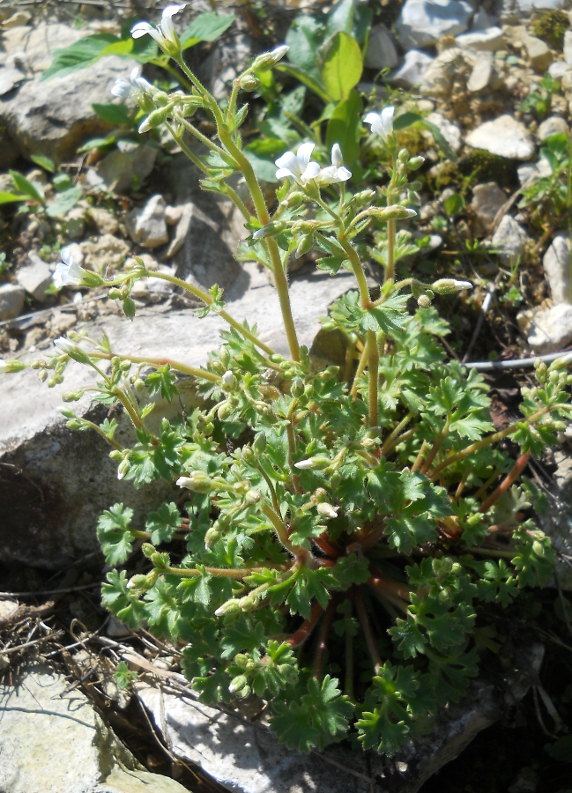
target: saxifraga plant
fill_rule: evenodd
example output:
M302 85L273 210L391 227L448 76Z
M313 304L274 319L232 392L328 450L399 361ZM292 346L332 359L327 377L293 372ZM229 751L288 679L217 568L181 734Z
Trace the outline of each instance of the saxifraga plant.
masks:
M430 301L471 286L446 278L429 285L410 278L395 282L396 222L415 213L397 201L408 194L408 174L422 163L397 147L390 108L365 118L392 161L385 188L351 194L339 147L333 146L331 166L311 161L312 143L277 161L283 182L271 215L242 146L239 129L247 110L237 102L240 90L255 90L259 72L272 68L286 48L260 56L235 82L228 103L221 107L185 65L168 8L159 28L146 27L194 85L191 94L160 92L134 75L132 95L148 114L143 130L163 123L203 174L202 186L230 197L241 211L251 235L240 256L261 262L273 273L291 354L282 357L257 337L254 325L230 317L216 285L208 293L165 273L148 272L142 263L108 281L80 268L67 251L55 274L60 285L107 286L130 318L136 309L128 293L137 278L163 277L204 301L203 315L215 311L230 324L222 346L201 369L173 361L115 354L105 336L99 344L77 334L57 341L57 355L33 364L50 386L61 381L69 359L94 367L99 377L93 399L110 406L120 401L133 422L137 442L129 449L115 439L116 420L95 425L67 410L69 428L96 430L111 443L119 474L139 487L158 477L177 482L187 496L184 510L168 502L150 515L144 529L131 527L132 510L116 503L99 520L98 533L108 564L118 569L141 544L143 573L112 569L102 590L105 607L134 629L145 624L156 634L183 646L182 671L205 703L229 703L254 694L269 702L270 725L284 744L306 751L343 738L352 727L363 748L393 754L404 741L429 729L437 709L462 697L479 666L473 634L478 604L509 605L522 587L539 585L551 575L551 542L525 515L533 487L516 484L530 455L540 455L570 418L568 358L536 367L537 388L523 389L522 418L495 432L490 419L486 384L476 371L446 359L440 338L448 332ZM306 348L299 345L290 305L287 278L288 258L315 249L321 253L320 267L353 271L358 287L335 302L324 326L344 334L348 353L344 372L334 365L315 371ZM202 405L176 419L163 418L156 433L147 425L155 393L170 401L177 393L177 374L193 375ZM386 276L379 295L372 298L357 249L369 229L386 223L388 241L381 260ZM199 107L211 115L219 133L217 143L202 135L189 119ZM227 182L238 171L244 178L253 204L245 203ZM188 131L209 150L205 157L188 147L183 135ZM502 443L506 439L521 450L516 463ZM25 364L8 360L1 369L15 372ZM82 397L80 391L65 395L69 402Z

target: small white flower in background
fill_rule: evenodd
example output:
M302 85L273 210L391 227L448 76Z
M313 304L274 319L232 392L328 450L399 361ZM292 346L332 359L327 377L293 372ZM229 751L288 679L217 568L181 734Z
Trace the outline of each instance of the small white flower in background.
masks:
M317 510L319 514L325 517L333 519L337 517L337 512L338 508L334 507L330 504L326 502L322 502L317 505Z
M389 135L393 133L393 126L394 106L388 106L382 110L381 114L373 112L368 113L364 119L364 123L371 125L371 131L372 133L380 136L385 143Z
M70 340L64 337L59 337L54 340L54 344L60 352L69 355L76 350L76 345Z
M131 30L131 34L134 39L138 39L147 34L151 35L166 54L173 55L180 53L180 43L174 27L172 17L184 8L186 4L174 4L168 6L163 9L161 21L158 27L146 22L139 22L135 24Z
M83 284L87 271L79 265L73 256L71 247L67 246L61 250L61 260L56 266L53 276L53 283L58 289L68 285L74 285L78 286Z
M316 144L308 142L301 145L295 155L292 151L288 151L274 162L279 169L276 173L276 179L287 177L292 178L299 184L304 185L309 181L316 178L321 170L319 164L309 160Z
M132 95L137 101L140 96L152 93L153 87L146 79L141 76L141 67L136 67L131 71L130 78L130 82L121 78L116 80L111 90L112 95L119 98L123 101Z
M441 295L451 294L468 289L472 288L473 284L471 282L453 279L440 279L431 284L432 290Z
M331 160L332 164L322 169L318 177L319 184L328 184L344 182L351 178L352 174L343 164L342 152L338 143L334 143L331 152Z
M0 359L0 373L5 373L8 371L8 367L6 362L4 360Z

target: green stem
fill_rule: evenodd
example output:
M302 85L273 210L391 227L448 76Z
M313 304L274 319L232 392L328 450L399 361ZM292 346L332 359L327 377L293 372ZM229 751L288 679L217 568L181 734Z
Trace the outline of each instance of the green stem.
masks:
M372 303L370 299L369 289L362 264L357 253L348 241L343 230L340 229L338 236L338 241L346 253L350 262L358 284L362 308L367 309L371 307Z
M191 82L199 92L203 96L212 98L212 96L197 78L186 65L181 54L177 57L173 58L178 65Z
M369 422L372 427L378 425L378 377L379 355L375 330L367 330L368 342L368 366Z
M396 223L394 219L392 219L387 221L387 263L385 275L385 279L386 281L394 279L395 275L394 257L395 241L395 229Z
M276 531L278 538L285 549L295 556L297 555L297 552L290 541L287 534L287 529L279 514L272 509L268 504L262 503L261 505L261 509L264 514L270 521L273 525Z
M108 436L101 428L92 422L84 419L82 419L82 423L84 423L88 425L100 435L111 445L116 449L120 451L124 451L124 447L116 441Z
M365 370L368 362L368 341L366 340L359 360L358 365L351 389L350 394L354 401L357 397L359 383L359 379Z
M121 402L128 413L134 425L137 429L143 429L143 424L140 417L131 404L129 400L120 388L114 388L111 393Z
M205 379L214 382L219 382L221 379L220 375L201 369L190 366L168 358L152 358L129 355L120 355L116 353L101 353L97 352L91 354L95 357L109 360L116 357L123 361L126 360L135 363L146 364L157 368L168 364L173 370L199 378Z
M385 456L389 448L391 448L393 440L395 440L401 431L409 422L413 418L413 413L410 412L399 422L391 433L386 439L383 444L380 451L381 457Z
M204 570L211 575L217 577L235 578L238 579L243 578L255 572L262 573L269 569L281 569L281 567L270 563L265 565L233 569L205 567ZM169 574L177 575L181 577L198 577L204 575L201 570L169 567L164 570L159 571Z
M198 156L194 154L188 145L184 141L182 135L178 135L171 124L165 120L165 125L168 130L175 141L186 155L206 176L210 176L210 170Z

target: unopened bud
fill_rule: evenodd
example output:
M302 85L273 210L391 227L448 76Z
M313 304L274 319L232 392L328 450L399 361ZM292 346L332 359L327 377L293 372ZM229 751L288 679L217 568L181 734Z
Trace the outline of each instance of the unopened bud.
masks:
M281 205L290 208L295 208L301 205L306 198L305 194L299 191L294 191L281 201Z
M269 52L261 55L256 58L252 65L252 69L257 70L267 70L274 67L286 54L290 48L286 45L281 45Z
M292 396L296 398L300 398L304 393L304 381L298 377L293 379L291 386L291 392Z
M261 498L260 492L254 489L250 489L246 494L244 499L246 504L251 506L259 502Z
M213 480L205 472L198 470L193 470L189 476L182 476L175 482L178 486L183 487L202 494L207 494L213 491L215 486Z
M249 92L256 90L261 84L261 81L252 74L249 73L242 76L239 80L239 85L242 91Z
M337 518L337 509L330 504L326 502L322 502L317 505L317 510L319 514L325 517L330 518Z
M123 311L126 316L132 320L135 315L136 311L136 307L134 301L130 297L126 297L123 301L122 305Z
M455 293L472 287L474 285L470 282L453 279L439 279L432 284L430 288L438 294L443 295Z
M266 448L267 442L266 434L263 432L259 432L254 440L253 447L254 451L258 454L264 452Z
M411 158L410 158L407 164L408 169L413 171L417 170L422 166L426 159L422 156L416 156Z
M431 304L431 300L430 299L426 294L421 294L417 300L419 307L424 308L429 308Z
M327 468L332 462L329 457L322 455L315 455L313 457L293 463L295 467L301 470L321 470Z
M222 533L218 527L215 522L212 527L208 529L205 535L204 542L206 548L208 549L212 548L221 537Z
M108 298L114 300L121 299L122 295L120 289L116 288L118 287L114 287L109 289L108 294Z
M382 221L393 220L399 220L414 217L418 214L415 210L396 204L381 208L374 207L368 212L374 217Z
M84 392L82 389L75 391L71 391L65 392L62 396L62 400L65 402L69 402L78 401L83 396Z
M297 259L310 251L314 243L314 237L313 233L308 233L301 238L298 244L295 254L295 258Z
M215 616L224 616L228 614L235 613L241 610L239 604L239 602L235 599L231 599L222 604L215 612Z
M146 132L163 124L169 115L171 110L170 104L169 106L156 109L149 114L139 127L138 132L141 134Z
M24 362L15 359L7 361L0 360L0 373L12 373L20 371L26 368L26 364Z
M235 389L237 384L236 378L232 371L228 370L222 376L222 389L227 392Z

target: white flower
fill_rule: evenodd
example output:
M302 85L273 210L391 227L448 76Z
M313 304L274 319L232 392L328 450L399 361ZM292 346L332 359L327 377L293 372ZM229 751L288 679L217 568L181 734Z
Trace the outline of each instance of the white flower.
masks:
M158 27L146 22L139 22L135 24L131 30L131 34L134 39L139 38L147 34L151 35L165 53L171 56L180 53L180 43L171 17L184 8L186 4L174 4L168 6L163 9L161 21Z
M310 161L310 157L316 144L308 142L301 145L295 155L292 151L288 151L274 162L279 169L276 173L276 179L287 177L293 178L299 184L304 185L309 181L317 177L320 172L320 167L318 163Z
M7 373L8 369L7 363L2 359L0 359L0 373Z
M53 283L58 288L68 285L74 285L78 286L83 285L85 276L87 275L87 271L79 265L73 256L71 246L67 246L61 250L61 261L56 266L53 276Z
M319 184L328 184L344 182L351 178L352 172L343 166L342 152L338 143L334 143L331 152L331 159L332 165L322 169L318 177Z
M294 462L294 467L295 467L301 470L310 470L314 468L314 464L311 458L310 459L302 460L295 463Z
M388 106L382 110L381 114L373 112L368 113L364 119L364 123L371 125L371 132L380 136L385 143L388 137L393 131L393 119L395 107L391 106Z
M141 76L141 67L136 67L131 71L130 78L130 82L123 79L116 80L111 90L112 95L119 98L123 101L132 95L136 101L143 95L151 94L154 88L146 79Z
M431 284L431 289L441 295L452 294L467 289L472 288L473 284L471 282L453 279L440 279Z
M77 349L76 345L70 340L64 337L59 337L54 340L54 344L58 349L62 353L70 355L72 353Z
M251 67L254 70L264 70L269 69L276 65L286 54L290 47L286 45L280 45L272 50L257 57Z

